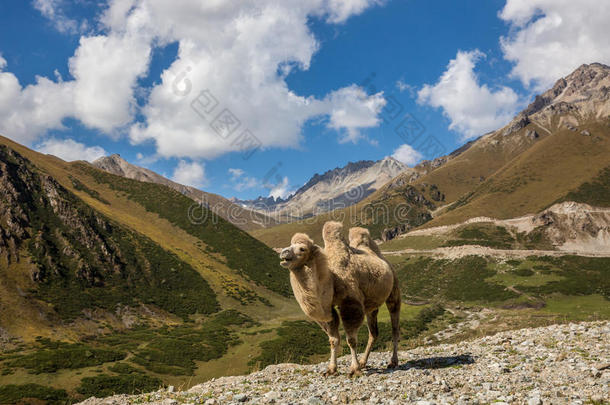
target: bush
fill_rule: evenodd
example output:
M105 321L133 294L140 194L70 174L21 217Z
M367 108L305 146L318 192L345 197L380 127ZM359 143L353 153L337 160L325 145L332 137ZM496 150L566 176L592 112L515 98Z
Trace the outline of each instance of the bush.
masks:
M454 260L437 260L430 258L418 258L409 261L397 271L402 292L406 295L430 299L437 298L460 301L483 301L487 302L500 301L516 297L516 293L506 290L504 286L487 282L486 279L496 274L494 270L489 269L486 258L478 256L469 256Z
M535 274L533 270L532 269L524 268L520 268L512 271L512 273L518 276L524 277L528 277L533 275Z
M569 193L564 197L557 202L568 201L572 201L584 203L600 207L610 207L610 166L600 171L600 172L592 181L583 183L579 188Z
M66 391L62 389L56 389L49 387L36 384L25 384L23 385L8 385L0 386L0 404L4 404L27 403L26 399L37 399L42 401L46 401L47 404L65 404L68 400L68 395Z
M108 362L112 362L124 359L127 353L110 350L93 348L79 344L74 344L55 349L42 349L30 354L23 355L7 363L11 367L22 367L36 374L47 373L51 373L61 369L75 369L99 365Z
M128 375L111 376L103 374L96 376L83 378L80 385L77 389L77 392L86 396L106 397L118 394L137 394L156 390L162 386L162 381L157 378L137 373L127 374Z
M249 362L249 366L257 366L261 368L274 364L289 362L303 364L307 363L310 356L318 354L326 354L329 350L328 337L319 325L312 322L304 321L284 321L281 326L277 331L278 338L262 342L259 346L262 350L261 354Z

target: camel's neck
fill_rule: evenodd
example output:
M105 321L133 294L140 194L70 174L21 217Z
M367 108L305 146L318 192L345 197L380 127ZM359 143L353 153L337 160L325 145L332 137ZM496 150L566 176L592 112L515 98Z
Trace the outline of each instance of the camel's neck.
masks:
M318 255L316 259L301 268L291 271L290 275L290 279L294 294L297 301L304 312L307 316L314 320L322 322L329 322L332 318L331 312L334 286L332 277L326 262L326 258L322 255Z

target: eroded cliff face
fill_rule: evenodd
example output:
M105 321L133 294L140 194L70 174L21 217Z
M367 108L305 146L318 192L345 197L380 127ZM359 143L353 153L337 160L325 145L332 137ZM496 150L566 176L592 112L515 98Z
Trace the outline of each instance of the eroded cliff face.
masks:
M65 275L65 271L72 271L77 278L89 285L103 285L104 276L99 268L105 269L107 273L119 272L123 261L121 249L107 236L111 229L111 225L99 215L79 201L50 176L39 172L25 159L15 152L5 147L0 147L0 211L2 212L0 234L0 246L6 248L3 252L11 263L19 260L19 250L23 248L35 258L36 265L33 269L31 276L34 281L47 281L53 274L58 276Z
M597 253L610 253L610 208L595 208L585 204L568 201L556 204L532 218L532 224L541 227L554 245L563 250Z

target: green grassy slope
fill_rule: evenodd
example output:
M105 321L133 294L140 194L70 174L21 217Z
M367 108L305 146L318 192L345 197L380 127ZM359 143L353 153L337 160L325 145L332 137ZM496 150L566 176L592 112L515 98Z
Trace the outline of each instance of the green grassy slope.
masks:
M610 128L605 122L589 122L574 132L564 128L558 129L551 135L540 140L530 148L513 159L490 176L478 186L461 196L460 200L435 219L425 224L425 227L458 223L475 216L486 216L503 219L539 212L560 200L566 200L567 196L596 205L604 204L605 196L602 192L603 188L598 190L594 178L610 165ZM588 129L593 135L584 136L579 133L581 129ZM571 190L580 190L578 195L574 193L568 194ZM587 187L583 184L592 181ZM600 178L598 181L607 181Z
M0 399L13 402L20 398L37 398L48 402L81 399L89 395L153 390L164 384L190 385L231 372L247 372L249 357L259 342L272 337L276 326L284 319L297 319L303 316L291 296L287 273L279 267L277 255L265 245L220 218L203 223L188 220L193 201L166 187L124 179L97 170L82 162L68 163L54 157L40 154L0 137L0 178L2 182L0 224L0 332L13 337L0 341ZM268 334L251 335L244 332L260 322L272 331ZM208 210L204 207L197 207L199 219ZM226 367L223 357L229 358L232 366ZM229 310L212 316L221 309Z
M278 264L277 254L257 240L220 217L215 215L204 206L200 206L178 192L165 186L152 183L144 183L114 175L101 171L81 163L73 165L78 170L84 171L98 182L107 184L112 190L124 193L126 197L143 206L146 210L157 214L174 225L204 242L211 253L221 254L226 260L227 266L234 269L255 282L275 292L285 296L290 296L291 292L285 272Z

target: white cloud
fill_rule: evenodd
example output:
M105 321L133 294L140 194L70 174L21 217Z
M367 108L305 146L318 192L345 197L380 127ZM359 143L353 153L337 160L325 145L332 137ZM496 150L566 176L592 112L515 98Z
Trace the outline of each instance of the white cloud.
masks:
M366 9L374 5L382 4L383 0L328 0L327 4L328 12L328 21L336 23L340 23L345 21L351 16L361 14Z
M232 188L237 191L242 191L248 189L260 187L262 186L261 182L257 179L253 177L246 176L244 170L237 168L229 168L227 172L231 175Z
M137 32L129 32L122 35L112 34L108 36L101 35L81 38L79 47L69 62L71 74L75 77L74 95L75 115L87 126L100 129L111 134L115 128L119 128L128 124L133 120L136 105L134 95L134 90L137 78L147 72L151 49L148 38L142 36Z
M46 78L37 76L35 83L22 88L16 76L12 73L3 71L7 64L4 59L0 57L0 133L11 138L23 143L30 144L50 129L63 129L62 121L74 108L72 93L73 87L71 83L55 82Z
M375 109L384 102L381 94L367 96L355 86L339 89L320 99L292 92L285 81L286 75L293 69L306 70L320 45L309 28L310 17L320 17L331 23L341 23L381 1L377 0L302 0L182 1L178 8L173 1L145 0L111 0L100 17L98 32L81 37L77 48L68 63L73 80L39 78L37 83L23 88L12 73L1 72L0 97L18 101L0 104L0 130L18 141L30 144L50 129L60 129L63 118L75 118L87 126L113 136L128 132L133 144L154 141L158 157L212 158L225 153L244 150L235 138L223 139L190 106L192 100L204 89L209 89L220 102L214 116L223 108L227 108L241 121L235 136L247 128L260 142L260 147L297 147L302 140L302 127L310 119L330 116L329 126L343 134L341 139L354 141L362 137L361 130L378 124ZM147 75L152 48L178 42L178 55L151 89L138 88L138 79ZM62 0L36 0L34 4L46 17L59 24L70 25L62 16ZM142 109L137 104L135 94L149 95ZM185 72L189 73L185 81L177 83L177 79ZM188 82L189 96L180 96ZM139 111L145 122L134 122Z
M86 29L87 25L86 20L79 24L76 20L68 18L63 11L62 8L64 1L62 0L34 0L33 5L41 14L52 22L57 30L62 33L75 34Z
M162 3L143 1L141 7L146 6L151 25L166 41L179 41L178 57L162 75L160 83L152 89L147 104L142 111L147 121L131 127L130 138L135 144L151 140L155 142L159 154L163 156L187 156L193 158L212 158L224 153L242 151L237 139L246 128L254 135L262 148L298 146L302 139L301 129L308 120L323 116L331 116L330 123L332 128L347 133L347 138L358 139L360 129L375 125L370 118L371 105L379 104L380 95L364 96L353 86L335 92L321 99L296 94L289 89L285 80L286 73L294 69L308 69L312 56L320 47L306 23L312 15L324 15L332 21L344 21L350 13L356 13L377 2L344 2L314 0L306 2L294 0L277 1L261 0L254 2L206 2L204 6L189 3L184 8ZM239 126L232 135L222 138L209 124L224 108L229 109L239 122ZM193 111L190 103L206 88L219 104L209 115L200 116ZM121 26L119 12L109 11L107 19L115 26ZM358 122L353 114L366 113ZM191 89L187 96L180 95L184 89Z
M284 177L281 182L274 186L270 191L268 196L276 199L279 198L285 199L286 198L294 192L290 190L289 185L289 181L288 177Z
M400 146L393 152L392 157L408 166L413 166L423 158L422 154L407 144L404 144Z
M232 179L234 180L244 175L244 170L237 168L229 168L228 171L231 176Z
M456 58L450 61L446 71L442 75L437 83L433 85L426 84L418 93L418 103L442 109L444 114L451 122L449 128L457 131L462 134L463 139L471 138L501 127L507 123L514 115L521 104L518 95L510 88L503 86L493 89L484 84L479 84L478 78L474 70L475 64L486 55L477 50L471 52L458 51Z
M85 160L91 162L99 158L108 155L102 147L98 146L87 147L87 146L72 139L66 139L62 140L54 138L50 138L40 143L36 148L39 152L56 156L66 161Z
M326 101L330 112L330 118L327 127L343 132L340 142L357 142L362 136L361 129L379 126L381 119L377 116L386 103L382 92L370 96L360 87L353 85L333 92L326 97Z
M409 95L411 98L415 98L417 95L417 88L414 86L404 82L402 79L401 79L396 82L396 86L397 88L401 93L406 91Z
M570 73L581 64L595 62L610 64L610 46L608 24L610 20L610 2L595 0L507 0L506 4L498 16L511 25L511 34L500 39L505 59L516 63L511 73L526 85L533 85L536 91L546 90L558 79Z
M205 176L205 170L203 165L196 162L188 162L184 160L180 160L173 173L172 180L180 184L186 185L198 188L204 187L207 182Z

